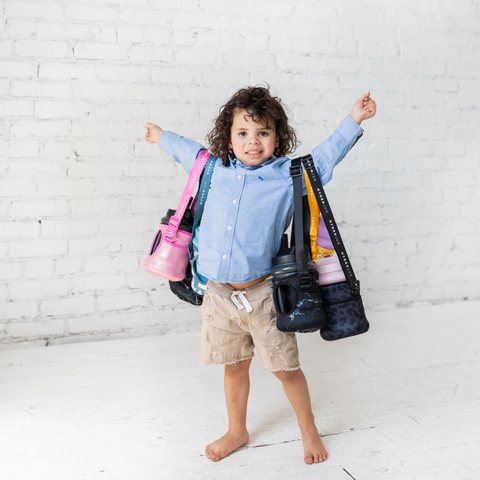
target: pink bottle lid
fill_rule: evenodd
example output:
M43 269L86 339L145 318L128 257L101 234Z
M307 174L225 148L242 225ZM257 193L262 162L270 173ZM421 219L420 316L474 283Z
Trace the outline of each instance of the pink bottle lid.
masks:
M337 254L332 256L323 258L318 260L314 260L315 266L319 274L319 285L324 285L339 282L346 281L346 279L341 266L338 259Z

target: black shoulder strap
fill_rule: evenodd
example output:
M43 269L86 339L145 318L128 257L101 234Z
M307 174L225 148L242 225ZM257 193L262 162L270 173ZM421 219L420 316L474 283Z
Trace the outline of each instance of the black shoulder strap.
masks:
M311 154L300 159L306 171L315 194L320 210L341 265L345 276L351 287L354 295L360 295L360 283L356 278L351 264L349 259L337 225L330 207L318 173L316 169ZM295 217L297 215L295 210Z
M303 231L303 217L302 194L302 175L301 158L291 160L290 173L292 177L294 196L294 210L295 220L294 225L295 247L296 262L300 288L310 288L311 284L311 279L308 270L307 261L305 255Z

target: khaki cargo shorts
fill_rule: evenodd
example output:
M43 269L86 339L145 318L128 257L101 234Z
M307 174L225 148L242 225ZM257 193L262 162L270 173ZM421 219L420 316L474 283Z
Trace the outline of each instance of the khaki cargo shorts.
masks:
M236 290L228 284L218 283L209 279L203 301L202 310L203 323L202 327L200 364L205 365L231 365L253 357L255 347L259 362L272 372L295 370L299 368L298 350L295 333L287 333L279 331L276 327L276 314L272 294L272 283L269 278L258 284L241 291Z

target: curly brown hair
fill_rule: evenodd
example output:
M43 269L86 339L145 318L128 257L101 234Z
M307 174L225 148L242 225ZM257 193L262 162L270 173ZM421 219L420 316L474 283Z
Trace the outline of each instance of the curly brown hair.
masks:
M280 98L271 96L268 84L267 87L258 86L243 88L236 92L227 103L220 108L219 115L214 123L214 127L206 138L211 152L223 161L223 166L228 166L231 152L229 145L231 141L231 128L236 110L245 110L255 122L264 122L268 125L274 123L275 129L279 142L273 153L277 158L293 153L299 144L295 130L289 126L287 116Z

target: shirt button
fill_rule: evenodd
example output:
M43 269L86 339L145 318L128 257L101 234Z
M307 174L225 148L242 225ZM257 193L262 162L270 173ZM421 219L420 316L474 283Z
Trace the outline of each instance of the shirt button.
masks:
M237 178L240 179L243 177L240 175L239 174Z
M237 200L233 200L233 204L236 204L237 202Z
M227 257L227 255L223 255L223 259L226 259Z
M231 226L229 226L228 225L227 230L231 230Z

